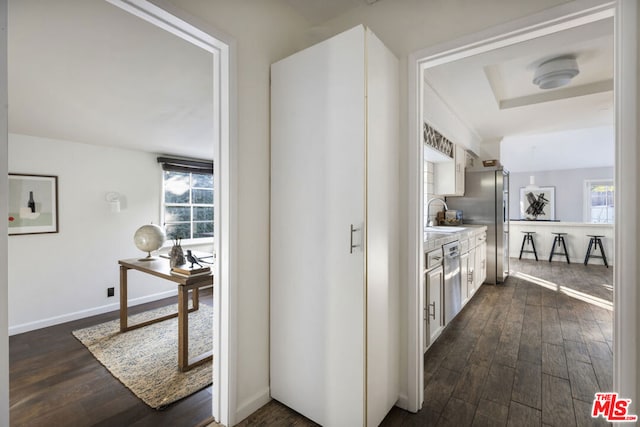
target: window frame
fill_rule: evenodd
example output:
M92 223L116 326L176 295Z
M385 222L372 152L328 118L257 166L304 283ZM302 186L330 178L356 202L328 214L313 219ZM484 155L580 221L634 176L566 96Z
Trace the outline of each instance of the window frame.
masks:
M215 204L215 184L210 187L213 194L213 199L211 203L193 203L192 194L193 189L203 188L193 186L193 174L210 175L215 181L215 172L211 161L206 161L183 159L178 159L159 157L157 162L162 164L160 175L161 184L160 213L161 224L166 228L167 223L166 216L166 210L167 206L190 207L190 231L192 236L194 231L194 224L201 222L194 219L194 207L211 207L213 211L213 217L211 221L213 227L212 236L208 237L202 237L181 239L181 245L197 245L213 243L215 238L215 217L216 213ZM166 187L165 172L172 172L189 174L189 203L167 203L165 198L166 194ZM199 167L188 167L189 163L210 165L210 169ZM164 246L173 245L173 240L167 232L167 240Z
M591 224L614 224L615 220L615 208L616 210L615 201L615 182L613 178L605 178L601 179L588 179L584 180L583 193L583 217L585 222ZM593 185L603 185L613 187L613 212L611 216L607 215L608 222L594 222L592 219L592 211L593 207L591 203L591 189Z

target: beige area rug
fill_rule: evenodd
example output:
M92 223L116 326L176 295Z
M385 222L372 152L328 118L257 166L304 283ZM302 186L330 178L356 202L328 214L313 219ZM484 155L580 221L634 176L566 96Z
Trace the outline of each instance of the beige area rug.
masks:
M73 335L88 348L98 361L102 364L121 382L150 407L160 409L212 384L212 363L208 362L184 373L179 372L177 363L178 349L178 332L177 317L123 333L119 332L119 319L90 327L73 331ZM213 345L212 330L213 309L201 302L198 310L189 314L189 356L194 357L212 349ZM177 304L129 316L130 325L177 311Z

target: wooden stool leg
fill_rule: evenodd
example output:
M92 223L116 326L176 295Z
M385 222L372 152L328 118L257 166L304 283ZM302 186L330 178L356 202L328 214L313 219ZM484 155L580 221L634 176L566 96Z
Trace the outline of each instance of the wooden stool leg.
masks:
M599 245L603 260L606 267L608 268L608 264L604 249L600 238L597 239L597 244Z

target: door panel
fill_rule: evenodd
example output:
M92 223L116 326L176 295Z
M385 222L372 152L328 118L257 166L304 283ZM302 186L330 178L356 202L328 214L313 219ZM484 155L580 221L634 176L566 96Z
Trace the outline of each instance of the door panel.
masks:
M271 396L322 425L362 425L364 416L365 247L364 230L365 184L364 27L357 27L274 64L272 70L271 213Z

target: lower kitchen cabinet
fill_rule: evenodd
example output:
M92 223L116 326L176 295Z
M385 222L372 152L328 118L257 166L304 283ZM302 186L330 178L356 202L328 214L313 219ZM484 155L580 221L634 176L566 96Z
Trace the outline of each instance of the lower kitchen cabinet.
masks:
M468 252L461 255L461 282L462 290L461 294L463 307L475 292L476 288L475 279L475 248L471 248Z
M442 310L442 289L444 281L444 271L442 265L427 272L425 280L426 285L425 300L425 327L424 352L430 346L441 333L444 327L444 320Z
M476 268L475 286L476 290L483 284L486 279L487 275L486 255L487 247L486 241L484 241L476 247L476 255L475 270Z

